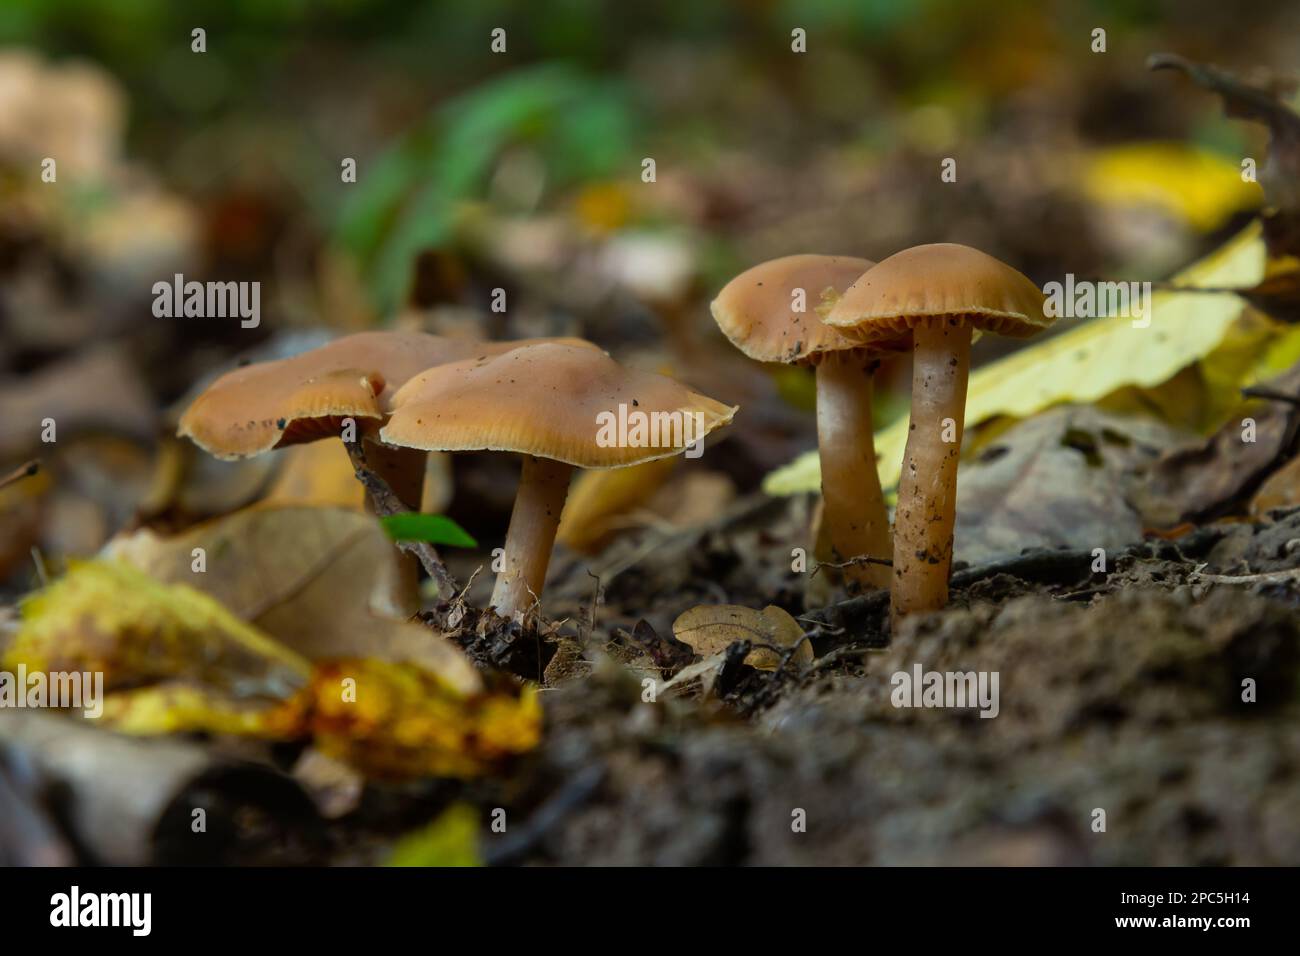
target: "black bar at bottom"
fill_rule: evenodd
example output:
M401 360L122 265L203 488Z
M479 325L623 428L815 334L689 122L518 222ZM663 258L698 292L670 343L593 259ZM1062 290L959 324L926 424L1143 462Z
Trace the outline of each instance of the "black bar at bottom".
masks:
M650 941L678 925L715 929L720 941L732 944L750 935L761 943L774 924L819 934L852 924L873 939L946 941L1038 939L1045 930L1062 939L1198 936L1228 942L1257 930L1286 931L1293 923L1293 871L1282 869L1181 870L1167 869L1087 870L932 869L592 870L540 869L454 870L382 869L117 869L33 869L0 871L0 904L6 942L78 934L131 941L147 938L176 942L340 942L350 939L372 943L398 933L434 941L520 933L523 940L552 936L560 925L569 933L599 932L611 922ZM116 926L69 925L116 921Z

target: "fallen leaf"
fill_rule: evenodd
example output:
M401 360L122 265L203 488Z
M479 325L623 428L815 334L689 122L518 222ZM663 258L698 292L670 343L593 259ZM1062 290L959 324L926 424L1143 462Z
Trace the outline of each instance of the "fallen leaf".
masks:
M1292 508L1300 504L1300 457L1295 457L1267 477L1251 500L1249 511L1253 517L1260 518L1275 510Z
M783 609L770 605L761 611L738 605L700 605L681 613L673 623L674 636L694 649L697 654L707 658L720 654L736 641L748 641L788 648L800 644L793 658L805 666L813 660L811 645L805 639L802 627ZM761 669L774 670L780 665L780 656L765 648L755 648L745 657L745 663Z
M1116 415L1088 406L1063 406L1017 423L980 445L980 450L959 470L954 558L968 564L981 564L1017 555L1028 548L1119 548L1142 539L1146 521L1130 500L1146 469L1163 452L1186 440L1186 435L1150 418Z
M393 848L385 865L396 867L473 867L481 865L478 843L479 821L477 811L468 804L458 803L451 806L429 825L403 837Z
M255 701L233 698L219 690L177 681L166 681L148 687L120 690L107 694L101 719L108 726L121 733L142 736L201 732L277 740L290 740L304 735L303 696L295 695L283 700Z
M417 665L347 658L318 664L307 692L307 721L317 747L328 756L348 762L373 779L407 779L430 776L473 777L493 767L500 761L535 748L541 736L541 705L536 689L525 685L517 696L500 692L466 694L435 672Z
M22 601L20 628L8 646L3 661L6 670L23 665L30 671L102 671L106 692L178 679L240 699L284 700L305 683L310 669L307 661L238 618L210 596L191 587L161 583L125 564L111 561L72 562L66 575Z
M403 589L403 559L374 517L346 509L293 506L256 506L165 538L148 529L114 539L103 554L130 563L160 581L189 584L215 597L230 610L309 659L360 656L421 662L450 676L468 690L480 686L476 669L446 638L405 618L415 610ZM195 548L203 549L206 571L195 573Z
M1210 358L1242 316L1243 306L1236 296L1159 290L1152 295L1149 328L1134 328L1132 318L1117 316L1093 319L972 371L969 381L965 423L967 431L998 416L1025 418L1055 404L1096 402L1130 386L1149 390L1172 380L1180 371ZM1194 286L1246 286L1258 281L1264 272L1265 250L1258 224L1248 227L1215 252L1178 274L1174 284ZM815 449L767 476L762 487L768 494L785 495L820 491L820 464ZM909 425L906 415L878 433L875 441L882 487L897 486ZM1273 324L1270 338L1286 339L1290 331L1285 325Z
M1151 206L1173 215L1199 231L1208 232L1220 227L1236 212L1257 207L1263 197L1257 185L1243 181L1240 166L1222 155L1178 142L1133 142L1102 149L1088 157L1082 179L1083 193L1095 203Z
M1262 483L1294 454L1300 429L1300 411L1294 403L1252 400L1240 406L1237 414L1210 438L1171 451L1153 466L1148 480L1138 490L1141 502L1152 523L1163 527L1185 521L1199 522L1237 511ZM1290 372L1268 384L1270 390L1286 395L1300 396L1300 364ZM1248 419L1254 434L1246 441Z

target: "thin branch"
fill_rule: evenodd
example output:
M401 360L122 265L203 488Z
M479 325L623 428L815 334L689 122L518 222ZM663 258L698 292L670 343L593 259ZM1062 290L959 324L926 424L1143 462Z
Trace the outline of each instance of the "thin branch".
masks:
M381 517L413 513L400 500L384 479L368 468L361 441L344 443L353 465L356 476L365 488L375 515ZM396 543L400 550L415 557L438 586L441 595L455 595L459 590L459 586L446 568L433 545L423 541L400 541Z
M20 466L9 474L0 479L0 490L10 485L29 477L33 476L39 472L40 466L39 460L33 459Z
M873 564L892 567L892 559L882 558L866 555L858 555L846 561L840 562L818 562L809 577L815 577L822 568L841 569L868 564Z
M1243 397L1262 399L1300 406L1300 396L1293 395L1263 386L1244 387L1239 391Z
M1207 574L1200 570L1207 565L1201 564L1190 576L1192 580L1213 583L1244 585L1278 583L1300 580L1300 568L1236 576L1234 575Z

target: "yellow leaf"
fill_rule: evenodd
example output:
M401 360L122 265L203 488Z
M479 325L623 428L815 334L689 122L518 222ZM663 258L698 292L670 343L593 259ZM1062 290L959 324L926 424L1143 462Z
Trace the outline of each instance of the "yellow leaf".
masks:
M631 196L623 184L615 182L599 182L584 187L574 201L574 211L579 222L595 232L606 233L614 232L627 224L632 214Z
M477 811L468 804L458 803L452 805L427 827L403 837L393 848L385 865L399 867L473 867L481 865L478 844L479 821Z
M1152 297L1149 328L1133 328L1133 319L1122 316L1093 319L975 370L970 376L966 414L967 430L1001 415L1022 418L1061 402L1095 402L1129 386L1150 390L1174 379L1181 370L1207 359L1227 339L1244 312L1241 300L1234 295L1157 291ZM1253 224L1211 255L1187 268L1174 279L1180 284L1218 288L1251 286L1262 277L1266 255L1258 224ZM815 449L767 475L763 487L767 493L780 496L820 490L820 466ZM909 424L906 415L875 435L882 487L891 488L897 485ZM1291 334L1290 328L1272 323L1270 339L1277 341ZM1200 422L1202 429L1215 423Z
M154 686L118 691L107 695L101 720L118 732L142 736L198 732L277 740L289 740L304 735L304 696L299 694L282 701L264 702L233 699L208 688L177 682L166 682Z
M1092 202L1128 206L1152 206L1188 223L1199 231L1207 232L1222 226L1235 212L1258 207L1264 198L1258 184L1243 182L1239 165L1221 155L1181 143L1165 142L1142 142L1110 147L1094 153L1086 163L1083 178L1083 191Z
M216 598L227 608L308 659L359 656L416 661L437 670L467 691L480 687L478 674L466 657L444 637L406 619L412 610L404 590L404 560L373 517L343 508L259 505L166 537L145 529L116 539L105 549L106 555L128 562L161 582L191 584ZM194 549L202 549L205 571L196 574Z
M107 691L180 678L243 697L277 700L288 696L306 682L310 667L305 660L239 619L210 596L187 586L163 584L124 564L106 561L72 562L67 575L22 602L22 623L3 659L7 669L23 663L29 670L101 672Z
M347 762L372 778L407 779L423 777L471 777L485 772L504 759L534 749L541 737L541 706L535 687L525 686L517 697L500 691L466 695L433 671L411 664L352 659L318 663L307 692L308 725L318 748L326 755Z
M674 621L673 631L676 638L692 647L698 655L707 658L724 651L735 642L745 640L788 648L801 641L794 659L803 664L811 663L813 656L810 644L803 640L804 633L797 621L781 608L769 605L762 612L739 605L699 605L684 612ZM745 663L761 669L775 670L781 661L776 653L765 648L755 648L745 657Z

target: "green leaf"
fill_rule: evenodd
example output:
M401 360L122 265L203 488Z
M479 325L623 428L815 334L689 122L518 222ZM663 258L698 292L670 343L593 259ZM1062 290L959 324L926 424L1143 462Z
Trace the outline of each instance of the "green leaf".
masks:
M401 839L393 848L386 865L396 867L472 867L481 865L478 850L478 814L470 805L459 803L451 806L430 825Z
M388 536L396 541L422 541L435 544L466 548L477 547L477 542L457 522L445 516L409 513L382 517L381 522Z

